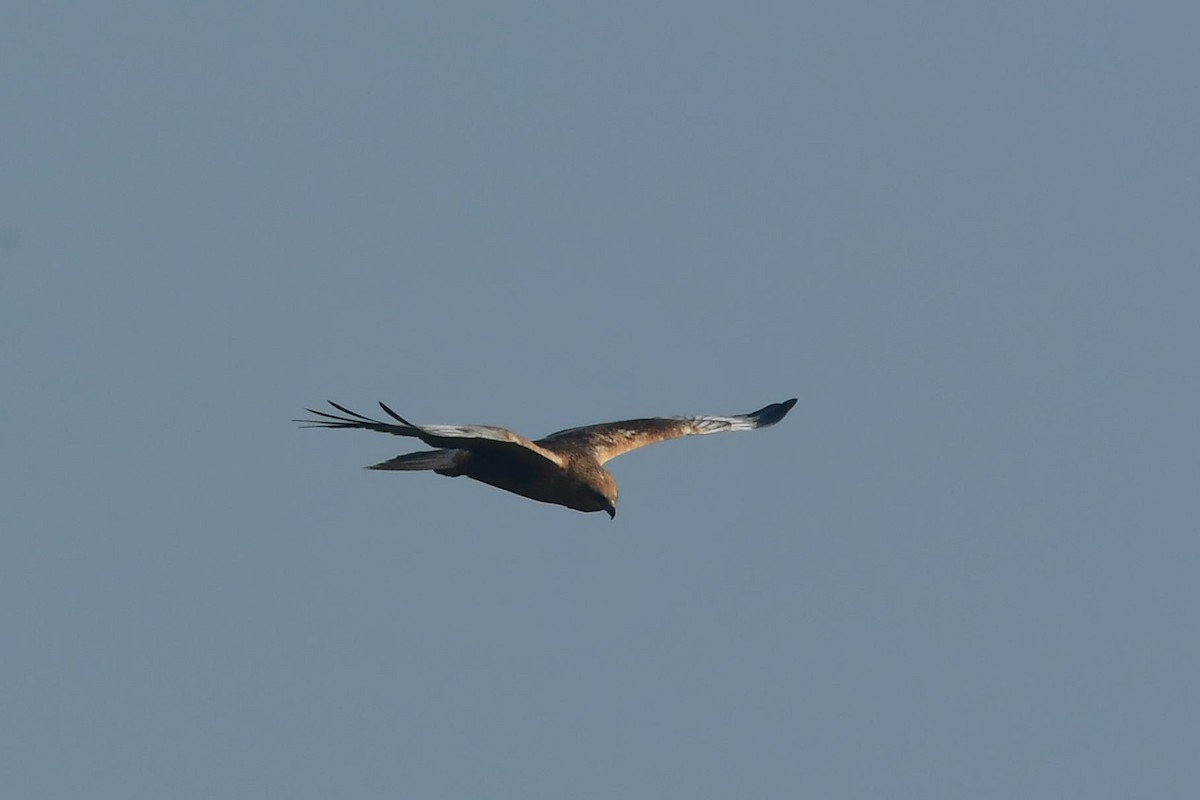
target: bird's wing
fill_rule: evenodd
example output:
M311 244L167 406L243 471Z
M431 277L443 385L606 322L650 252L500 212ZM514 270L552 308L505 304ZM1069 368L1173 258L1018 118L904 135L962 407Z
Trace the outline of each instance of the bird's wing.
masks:
M328 401L342 416L312 409L305 409L319 419L292 420L313 427L339 429L362 429L402 436L414 437L433 447L448 449L501 452L511 456L543 463L548 462L557 467L563 467L563 459L558 455L509 430L499 427L479 425L416 425L406 420L381 402L379 407L400 424L389 423L371 419L332 402Z
M748 414L732 416L711 416L638 419L598 424L559 431L536 442L555 452L584 452L602 463L632 450L658 442L689 435L699 435L729 431L742 431L771 426L779 422L798 401L794 398L780 403L775 403Z

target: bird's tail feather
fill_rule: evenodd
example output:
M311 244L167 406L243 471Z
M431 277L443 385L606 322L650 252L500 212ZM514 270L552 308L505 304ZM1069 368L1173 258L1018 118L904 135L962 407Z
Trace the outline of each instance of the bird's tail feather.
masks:
M369 466L368 469L376 470L405 471L438 470L454 467L454 459L459 451L453 450L433 450L417 452L401 455L380 463Z

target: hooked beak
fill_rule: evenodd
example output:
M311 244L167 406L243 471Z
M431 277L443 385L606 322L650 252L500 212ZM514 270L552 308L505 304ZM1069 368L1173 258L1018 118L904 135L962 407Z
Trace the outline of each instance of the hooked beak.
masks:
M604 510L608 513L611 519L615 519L616 510L615 505L610 504L605 506Z

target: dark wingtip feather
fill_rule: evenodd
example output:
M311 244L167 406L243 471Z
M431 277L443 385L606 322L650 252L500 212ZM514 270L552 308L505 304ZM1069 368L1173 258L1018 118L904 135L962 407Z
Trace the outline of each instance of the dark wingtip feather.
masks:
M417 426L400 416L384 403L380 400L379 405L383 411L396 420L411 428L417 428Z
M329 404L336 409L349 416L363 421L375 423L376 421L348 409L332 401L327 401ZM322 416L331 416L327 414L322 414ZM317 414L322 412L313 412Z
M353 411L333 401L327 401L331 407L339 411L340 415L314 409L306 409L313 418L292 420L304 427L310 427L330 429L361 429L401 436L419 436L419 429L405 421L385 406L382 407L393 417L401 421L404 425L397 425L376 420Z
M797 402L797 398L793 398L782 402L771 404L748 415L746 415L754 419L757 427L767 427L775 424L784 418Z

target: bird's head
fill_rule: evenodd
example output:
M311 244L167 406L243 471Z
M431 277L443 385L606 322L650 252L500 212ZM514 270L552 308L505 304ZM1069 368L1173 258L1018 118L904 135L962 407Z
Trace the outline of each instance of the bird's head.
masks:
M616 482L607 471L601 469L588 476L583 493L582 501L578 508L584 511L604 511L608 513L611 519L615 517L618 492Z
M605 485L601 490L597 492L597 498L600 503L600 510L606 511L611 519L615 519L617 499L617 487L615 482L606 472L604 476L608 478Z

